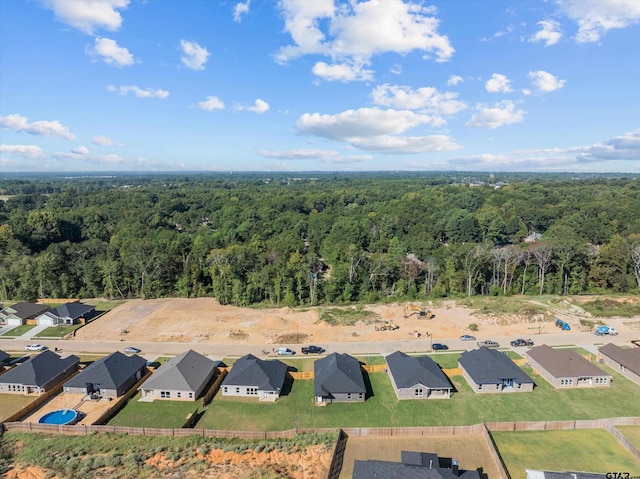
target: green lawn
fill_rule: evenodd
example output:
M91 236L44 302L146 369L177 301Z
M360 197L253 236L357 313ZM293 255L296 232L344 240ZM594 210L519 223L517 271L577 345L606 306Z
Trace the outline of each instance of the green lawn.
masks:
M475 394L460 375L452 378L457 392L448 400L415 401L411 400L398 401L386 373L373 373L368 375L374 394L364 403L343 404L336 403L323 407L314 406L313 380L295 380L289 394L281 398L275 403L260 403L255 399L223 398L219 393L196 426L210 429L255 430L280 430L298 427L353 427L469 425L484 422L589 419L611 416L640 416L640 401L629 401L634 397L640 397L640 387L611 370L614 380L611 388L556 390L528 367L524 369L538 385L534 392L505 394Z
M82 326L80 323L75 325L59 326L54 326L47 328L35 336L37 338L58 338L63 337L71 333L76 329Z
M640 426L616 426L616 430L617 429L633 444L640 449Z
M27 332L35 327L35 325L20 325L22 326L17 326L6 332L2 335L2 337L7 338L11 338L19 336L26 333Z
M201 403L200 401L192 402L157 400L153 402L139 402L140 393L137 393L114 418L109 421L108 425L117 426L145 427L168 428L181 428L186 421L186 417L189 413L193 413Z
M34 396L25 396L21 394L9 394L5 393L0 395L0 422L1 422L32 402L37 398Z
M611 435L603 429L589 429L591 430L557 431L503 432L496 432L492 434L512 479L526 479L525 468L558 471L586 471L600 473L605 473L615 471L627 471L633 474L640 470L640 462L627 451L619 445Z

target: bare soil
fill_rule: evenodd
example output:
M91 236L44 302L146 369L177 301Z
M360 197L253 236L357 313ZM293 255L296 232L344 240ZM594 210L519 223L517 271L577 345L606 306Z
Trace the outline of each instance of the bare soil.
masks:
M365 309L374 313L376 319L361 320L352 325L332 326L320 320L321 307L305 309L280 308L258 309L221 305L214 299L210 298L134 300L128 301L77 331L76 339L82 341L118 341L125 338L129 341L158 342L265 344L279 344L291 342L297 337L311 343L325 343L409 339L428 332L439 338L456 338L467 332L484 338L492 335L509 336L528 336L537 333L543 323L548 331L554 330L551 315L503 315L481 314L471 309L459 305L454 301L444 301L440 306L427 306L436 316L431 320L421 319L417 313L404 319L404 304L366 305ZM581 309L572 304L563 317L573 326L579 327L579 319L585 315L570 308ZM376 331L375 326L391 320L401 327L394 331ZM477 324L478 333L470 331L470 324Z

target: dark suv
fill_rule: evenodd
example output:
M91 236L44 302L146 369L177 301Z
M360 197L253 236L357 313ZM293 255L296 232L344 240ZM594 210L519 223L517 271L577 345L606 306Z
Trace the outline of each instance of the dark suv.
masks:
M534 342L530 339L524 339L520 338L512 341L511 341L510 345L514 347L525 346L533 346Z
M303 347L301 350L303 354L321 354L325 352L325 349L322 348L318 346L311 345L307 347Z

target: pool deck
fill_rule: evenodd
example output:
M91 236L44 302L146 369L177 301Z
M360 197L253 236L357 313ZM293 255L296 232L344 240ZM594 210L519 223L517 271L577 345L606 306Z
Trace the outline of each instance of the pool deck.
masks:
M73 409L83 413L84 417L75 424L89 425L99 418L105 410L109 408L112 402L104 400L94 401L82 401L86 396L82 394L75 394L61 393L44 404L22 422L28 422L37 423L42 416L48 413L61 409Z

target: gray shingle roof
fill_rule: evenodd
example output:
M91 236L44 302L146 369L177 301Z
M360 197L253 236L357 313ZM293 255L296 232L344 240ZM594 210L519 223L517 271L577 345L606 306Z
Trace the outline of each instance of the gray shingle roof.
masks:
M238 359L235 363L222 383L222 386L241 386L256 387L262 391L268 391L279 392L282 390L286 377L288 366L284 363L278 360L262 360L251 354L249 354Z
M459 359L459 363L477 384L501 384L505 380L513 380L523 384L535 382L528 376L510 359L505 354L498 350L482 347L478 349L464 352Z
M606 479L606 474L584 472L578 472L568 471L564 472L552 471L534 470L526 469L527 478L536 479Z
M402 352L398 351L391 354L386 357L387 364L390 371L398 388L410 388L420 384L430 389L449 389L453 387L437 363L427 356L410 356Z
M441 467L437 454L430 453L412 452L402 451L402 462L397 462L373 460L355 460L352 476L353 479L455 479L459 478L468 479L480 479L480 474L476 471L459 470L458 476L454 474L451 468L447 467Z
M217 363L193 350L188 350L172 359L158 368L148 380L143 383L140 389L164 389L187 390L195 391L199 389L207 379Z
M146 360L138 355L127 356L119 352L115 352L92 363L77 375L63 385L67 387L83 388L87 383L100 384L103 389L117 389L133 376L146 365Z
M638 375L640 375L640 348L623 349L612 343L610 343L598 349L599 351L625 367L629 370Z
M10 356L9 354L5 352L0 350L0 364L1 364L6 361L10 358Z
M24 320L26 319L33 318L49 310L49 306L41 304L26 302L20 302L4 309L3 311L10 309L15 311L14 315Z
M575 351L570 349L554 349L545 344L531 349L526 354L529 356L552 375L557 378L570 377L579 377L610 376Z
M54 378L70 368L78 365L80 361L78 357L72 355L62 358L50 350L46 350L33 357L4 373L0 378L0 382L10 384L33 386L41 387L45 385Z
M314 364L314 390L316 396L326 396L327 394L346 393L366 393L366 389L360 364L357 359L347 354L332 353L326 357L316 360Z
M54 308L51 312L59 318L63 318L68 317L74 319L74 320L84 316L89 313L95 310L95 306L90 305L77 302L72 302Z

